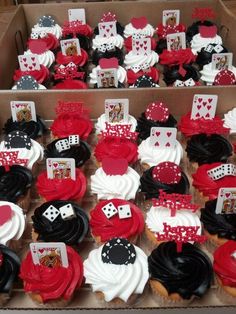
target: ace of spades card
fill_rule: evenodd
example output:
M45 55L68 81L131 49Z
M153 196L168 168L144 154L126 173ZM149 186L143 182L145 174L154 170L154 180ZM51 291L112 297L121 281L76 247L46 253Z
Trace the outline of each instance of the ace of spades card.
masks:
M59 242L55 242L51 243L50 242L46 243L30 243L30 249L32 257L33 262L35 265L39 265L46 266L51 268L60 267L60 266L64 267L68 267L68 258L65 243Z
M169 148L167 149L175 148L176 144L177 128L153 127L151 128L150 137L150 145L156 148Z
M98 23L99 35L99 36L107 38L112 37L117 35L116 23L115 21L112 21L108 22L104 22Z
M191 119L195 120L198 119L202 118L207 119L213 119L215 116L216 109L218 98L218 96L216 95L199 94L195 94L193 98L192 108L191 115Z
M219 191L216 206L216 211L215 209L216 214L236 214L236 188L220 188Z
M105 88L118 87L118 82L117 69L113 68L115 69L105 69L97 70L97 84L98 88Z
M212 69L214 70L218 70L218 71L230 69L232 68L232 64L233 54L231 53L217 53L212 55Z
M13 122L22 122L37 121L36 115L35 104L33 101L11 101L10 105L11 109L12 118Z
M184 32L182 32L180 33L169 34L165 37L167 37L167 50L170 51L177 51L181 49L186 49L186 36Z
M46 162L47 168L47 175L49 179L57 179L61 180L66 179L70 179L74 180L76 179L76 175L75 160L72 158L47 158Z
M40 70L40 64L38 58L38 56L34 54L30 54L26 55L19 55L18 58L20 69L23 72L31 71L35 71Z
M128 121L129 104L129 100L127 99L106 99L105 102L105 113L106 121L110 123L127 123Z
M180 19L180 10L165 10L163 11L162 20L162 24L165 26L172 26L179 25Z
M68 10L68 14L69 22L72 22L77 21L81 22L82 25L86 24L85 9L81 8L83 9L70 9Z
M147 55L151 54L151 38L147 37L146 38L134 39L132 39L132 50L133 54L138 55Z
M75 38L71 39L63 40L60 41L62 54L66 56L72 56L81 55L81 50L80 46L79 39Z

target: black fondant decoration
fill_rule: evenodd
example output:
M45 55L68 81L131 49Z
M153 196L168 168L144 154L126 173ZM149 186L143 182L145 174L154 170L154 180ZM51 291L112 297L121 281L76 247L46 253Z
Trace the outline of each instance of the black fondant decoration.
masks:
M25 133L21 131L13 131L5 136L5 146L7 149L16 148L23 148L30 149L31 147L31 140L26 133Z
M40 17L40 18L38 23L40 27L52 27L56 25L56 23L54 19L53 20L52 16L47 15Z
M31 76L29 75L25 75L27 76L23 76L17 81L16 86L17 84L17 89L20 90L27 90L38 89L39 85L37 81Z
M157 87L157 86L153 79L150 77L146 75L142 75L144 76L139 77L135 82L134 86L138 88L141 87Z

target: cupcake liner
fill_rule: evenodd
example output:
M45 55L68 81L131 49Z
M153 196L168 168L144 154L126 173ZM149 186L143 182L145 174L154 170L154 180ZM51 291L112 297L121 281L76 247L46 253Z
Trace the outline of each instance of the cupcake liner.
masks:
M236 288L231 288L234 289L235 295L235 296L232 295L228 293L225 289L227 289L227 287L223 288L225 287L218 283L217 281L217 287L215 291L216 296L222 303L230 305L235 305L236 301Z
M149 255L161 242L157 241L153 232L149 229L148 228L146 225L145 227L144 235L145 239L145 249L147 254Z
M10 240L8 244L7 245L10 249L17 253L20 252L23 247L23 239L21 238L17 240Z
M9 301L10 297L10 295L6 293L0 293L0 307L2 307Z
M30 189L29 187L25 195L20 197L16 203L21 209L22 207L23 212L26 213L29 211L30 207L31 198L30 197Z
M41 298L39 294L33 293L28 293L28 294L31 299L36 305L40 305L41 307L50 308L62 308L68 306L71 301L71 299L67 300L63 299L64 298L60 298L57 300L51 300L44 303L43 303Z

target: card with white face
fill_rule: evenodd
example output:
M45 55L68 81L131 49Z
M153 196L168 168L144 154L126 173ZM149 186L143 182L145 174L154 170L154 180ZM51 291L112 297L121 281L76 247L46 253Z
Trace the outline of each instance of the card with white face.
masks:
M86 22L85 9L81 8L83 9L70 9L68 10L68 14L69 22L78 21L80 21L82 25L86 24Z
M59 242L46 243L42 243L36 242L38 243L30 243L30 249L32 257L33 263L36 265L41 265L53 268L56 267L60 266L64 267L68 267L68 258L65 243Z
M192 108L191 113L191 119L195 120L198 119L202 118L207 119L213 119L215 116L216 109L217 105L218 97L217 95L201 94L195 94L193 98Z
M104 22L98 23L99 36L107 38L112 37L117 35L116 21L111 21L109 22Z
M151 54L151 38L147 37L146 38L144 37L145 38L136 39L132 39L132 50L133 54L138 55L147 55Z
M50 179L58 179L62 180L63 179L70 179L74 180L76 179L76 175L75 160L72 158L48 158L46 159L47 173L47 177Z
M180 19L180 10L165 10L163 11L162 20L162 24L165 26L172 26L179 25Z
M60 42L62 54L66 56L72 56L81 55L81 50L79 40L76 38L72 38L74 39L61 40Z
M236 214L236 188L220 188L219 191L217 200L215 213L218 214Z
M176 144L177 128L153 127L151 128L150 137L150 145L155 147L156 148L166 148L168 149L175 148Z
M38 56L34 54L29 54L27 55L19 55L18 58L20 69L22 72L33 71L40 70L40 64L38 58Z
M98 88L103 88L118 87L118 82L117 69L113 68L114 69L110 68L112 69L105 69L97 70L97 82Z
M218 70L218 71L231 69L232 67L233 54L231 53L217 53L212 55L212 69L214 70Z
M181 49L186 49L186 36L184 32L182 32L180 33L169 34L166 36L167 40L167 50L170 51L177 51Z
M106 99L105 102L105 113L106 121L110 123L126 123L128 122L129 108L129 100L127 99Z
M10 104L11 109L12 119L14 122L20 122L24 121L25 122L34 121L36 122L37 120L35 107L35 103L32 101L11 101Z

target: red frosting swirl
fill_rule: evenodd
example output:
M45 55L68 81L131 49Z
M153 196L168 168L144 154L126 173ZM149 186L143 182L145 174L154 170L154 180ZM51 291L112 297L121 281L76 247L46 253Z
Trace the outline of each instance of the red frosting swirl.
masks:
M31 43L36 42L38 41L36 40L40 40L41 43L42 41L46 43L46 46L47 50L54 50L59 46L59 42L55 35L51 34L52 33L47 33L47 36L39 39L29 39L27 44L29 47Z
M65 89L88 89L88 85L85 82L78 80L69 79L62 82L58 83L54 86L53 85L52 89L60 89L58 90Z
M225 176L217 180L215 180L211 179L209 175L208 176L207 171L224 164L220 162L216 162L218 163L206 164L199 166L195 174L192 175L193 181L193 186L201 192L202 192L204 196L209 197L209 199L216 199L218 196L219 189L225 187L232 188L236 186L236 177L231 175Z
M232 256L232 255L236 253L236 241L230 240L225 243L218 248L216 250L214 253L214 257L213 268L215 272L225 286L235 287L236 289L236 257Z
M132 36L130 36L124 40L124 45L126 49L126 51L127 53L131 51L132 49ZM156 48L157 43L155 38L148 36L148 38L151 38L151 50L155 50Z
M196 134L200 134L203 133L208 135L213 134L227 134L229 133L229 129L224 127L223 125L224 123L222 119L218 116L216 116L212 119L206 119L202 118L198 119L195 120L191 119L191 112L190 112L183 116L182 116L178 126L178 128L186 137L190 137Z
M26 257L22 262L20 272L20 277L24 282L24 290L27 292L39 294L43 301L44 302L55 300L62 298L66 300L70 300L75 290L79 289L82 283L83 279L83 263L81 258L75 250L68 246L65 248L67 249L68 261L69 265L67 268L63 267L58 267L52 268L40 265L35 265L33 262L31 252L28 253Z
M132 164L136 162L138 158L138 155L137 144L125 138L108 137L100 140L96 146L94 151L94 155L99 162L101 162L105 157L114 158L123 158L127 160L129 164Z
M77 55L67 56L63 55L61 51L57 53L56 60L57 63L60 64L66 65L72 62L77 65L82 67L83 66L87 63L88 59L88 55L86 51L85 50L81 48L81 55Z
M92 234L96 236L100 237L102 242L105 242L115 237L120 237L129 239L130 237L138 235L142 233L144 226L144 220L142 212L139 208L132 203L124 200L118 199L109 199L111 200L106 200L99 202L96 206L90 213L90 223ZM121 205L130 205L132 217L128 218L120 219L118 214L113 216L109 219L107 218L102 210L102 207L111 202L112 202L117 209Z
M80 25L79 23L73 22L72 23L67 21L66 21L63 26L62 31L63 36L71 35L71 34L87 36L88 37L92 37L93 33L93 29L87 24Z
M130 68L127 72L127 76L128 84L133 85L140 76L146 75L150 77L154 80L155 83L158 83L159 79L159 72L155 67L151 67L147 70L141 70L136 73L132 70Z
M80 116L82 115L77 114L63 113L65 114L61 114L55 119L50 128L54 136L59 138L63 137L67 137L72 134L75 135L79 135L82 140L86 140L93 128L93 124L91 120L90 120L86 118Z
M48 68L43 65L40 65L40 70L28 71L22 71L19 69L15 70L13 78L15 82L19 80L22 76L29 75L35 78L36 81L40 84L41 84L46 81L49 77L49 72Z
M160 40L161 39L165 39L168 34L171 34L181 32L185 32L186 28L185 25L181 24L173 26L169 25L165 26L163 24L159 24L156 29L156 32Z
M46 170L38 175L36 186L39 194L47 200L45 201L60 200L78 200L82 199L86 191L86 177L80 169L76 168L76 180L69 179L48 179Z
M185 48L187 49L182 49L175 51L173 51L163 50L162 54L160 54L160 64L172 66L177 65L188 64L193 63L196 59L196 55L193 54L191 48Z

